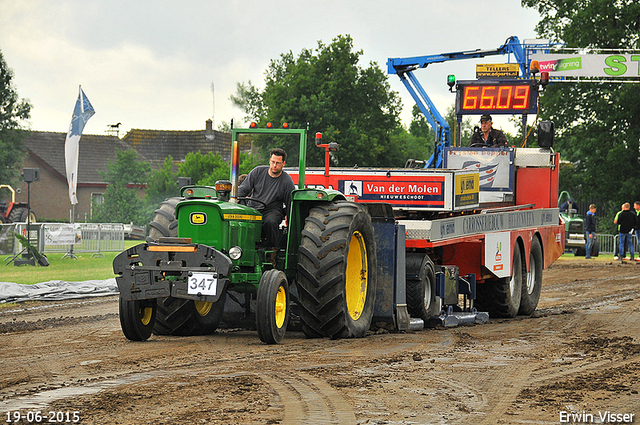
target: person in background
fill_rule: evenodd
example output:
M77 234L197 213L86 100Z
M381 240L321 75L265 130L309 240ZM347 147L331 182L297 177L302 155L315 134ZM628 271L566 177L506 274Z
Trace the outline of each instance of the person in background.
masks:
M639 248L638 247L639 259L640 257L640 201L635 201L634 204L634 209L637 217L635 230L636 240L636 244Z
M578 211L577 205L573 199L574 198L570 198L562 204L559 209L560 212L569 212L573 209L576 214Z
M488 114L481 115L480 124L480 131L474 131L470 141L470 147L505 147L508 142L506 136L501 130L495 129L492 126L492 117Z
M619 230L620 226L618 224L618 219L620 214L623 210L624 208L624 204L622 204L621 209L616 215L615 215L613 223L617 225L616 229L619 234ZM618 244L613 244L615 245L614 250L614 256L613 258L616 262L619 258L619 241ZM626 250L622 252L621 258L623 258L624 259L626 254Z
M620 240L619 247L619 254L625 252L625 246L629 246L630 259L634 261L634 255L632 235L634 229L636 225L637 215L630 210L630 204L628 203L623 204L623 209L618 216L617 223L619 226L619 236ZM625 258L620 256L620 261L623 262Z
M595 219L596 205L592 204L589 206L589 210L586 215L586 223L585 227L586 235L586 252L585 259L592 259L591 255L591 251L593 247L595 239L596 225L596 217Z

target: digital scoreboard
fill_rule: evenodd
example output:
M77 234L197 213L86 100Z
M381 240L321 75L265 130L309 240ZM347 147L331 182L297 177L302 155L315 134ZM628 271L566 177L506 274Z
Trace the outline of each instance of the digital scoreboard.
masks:
M533 114L537 113L538 89L538 84L536 80L486 80L458 81L456 87L456 114L460 115L475 114Z

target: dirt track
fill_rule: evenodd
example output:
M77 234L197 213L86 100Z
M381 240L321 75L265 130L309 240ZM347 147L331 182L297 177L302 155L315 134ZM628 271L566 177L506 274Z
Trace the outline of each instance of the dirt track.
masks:
M640 292L639 265L562 258L544 274L542 297L534 316L507 320L491 320L489 324L461 328L373 334L358 340L305 339L301 333L289 332L281 346L262 346L255 331L232 329L209 336L187 337L153 337L145 343L128 342L119 328L117 297L54 303L31 303L0 308L0 420L14 419L13 412L43 412L42 424L71 419L76 411L81 424L210 424L214 423L309 424L529 424L598 422L605 413L633 415L633 423L640 423ZM568 411L583 415L584 420L572 420Z

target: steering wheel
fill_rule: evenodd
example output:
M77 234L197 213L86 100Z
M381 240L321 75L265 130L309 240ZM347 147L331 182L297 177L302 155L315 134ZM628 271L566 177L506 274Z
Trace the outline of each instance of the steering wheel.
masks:
M484 142L478 142L471 144L470 147L487 147L488 145Z
M264 206L265 209L267 206L267 204L261 200L250 197L238 197L237 199L240 203L240 201L244 201L243 205L247 205L246 202L247 201L257 202L258 203Z

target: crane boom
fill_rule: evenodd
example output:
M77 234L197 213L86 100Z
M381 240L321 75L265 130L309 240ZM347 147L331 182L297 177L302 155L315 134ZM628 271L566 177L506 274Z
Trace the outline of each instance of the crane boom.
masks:
M436 140L434 152L426 164L425 168L441 168L443 163L443 156L444 148L451 146L451 132L450 127L445 118L440 114L413 72L417 69L424 68L433 63L440 63L453 60L474 59L496 55L513 54L520 68L521 76L529 76L528 47L515 36L511 36L499 48L488 50L479 49L405 58L389 58L387 62L388 74L397 74L400 79L435 132ZM536 43L536 49L541 47Z

